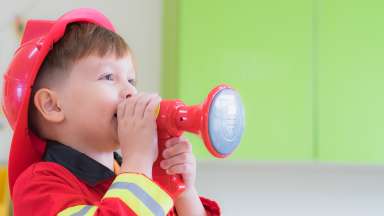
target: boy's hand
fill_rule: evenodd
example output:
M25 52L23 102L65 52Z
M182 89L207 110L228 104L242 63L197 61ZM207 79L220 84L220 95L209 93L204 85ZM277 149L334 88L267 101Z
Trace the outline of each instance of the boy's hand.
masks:
M147 94L141 93L123 100L118 106L117 112L118 128L118 137L122 154L123 160L120 172L133 172L142 173L151 178L153 162L156 160L158 152L157 141L156 117L154 113L160 102L161 98L156 94Z
M166 143L166 147L162 154L164 158L160 163L161 168L166 170L167 174L172 175L177 174L181 174L184 182L187 188L187 189L194 188L195 184L196 174L196 160L192 152L192 147L190 143L186 138L182 137L177 137L169 139Z
M173 138L166 142L166 149L162 153L164 160L159 163L161 167L166 170L167 174L173 175L178 174L182 175L183 180L186 186L186 190L176 198L175 202L175 206L177 211L177 215L183 216L184 215L197 215L202 216L206 215L206 213L195 188L196 170L196 160L192 152L192 147L190 143L187 139L183 137Z

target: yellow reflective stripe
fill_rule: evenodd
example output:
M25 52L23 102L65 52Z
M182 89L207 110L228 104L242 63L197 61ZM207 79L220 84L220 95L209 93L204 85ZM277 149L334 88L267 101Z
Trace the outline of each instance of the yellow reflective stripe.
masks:
M155 183L148 178L143 175L139 174L131 173L124 173L117 176L112 185L109 191L127 191L121 187L126 187L128 182L128 187L135 189L135 184L139 188L154 200L163 210L165 214L173 207L173 201L171 197ZM113 185L119 185L126 185L117 188L113 188ZM136 197L142 201L141 197ZM130 203L125 203L130 207ZM104 197L112 197L107 195Z
M78 212L87 205L79 205L77 206L70 207L66 209L65 209L58 214L60 216L64 216L71 215Z
M113 190L108 190L103 199L108 198L114 198L118 197L119 198L131 209L138 215L146 215L151 216L153 215L151 211L133 194L130 191L118 189L111 189Z
M163 209L166 213L173 207L173 201L171 197L162 189L155 183L151 180L145 176L143 175L131 173L125 173L120 175L115 179L114 183L119 182L135 183L136 184L155 200Z
M97 207L96 206L84 205L76 205L78 206L73 206L65 209L58 214L58 216L93 216L97 209Z

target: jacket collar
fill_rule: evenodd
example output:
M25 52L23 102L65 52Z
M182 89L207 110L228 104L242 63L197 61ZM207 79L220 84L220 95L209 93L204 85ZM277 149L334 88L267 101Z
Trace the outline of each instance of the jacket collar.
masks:
M66 145L62 144L58 142L49 140L47 141L47 145L43 160L50 162L58 163L67 169L73 174L80 179L92 187L104 181L115 177L115 173L108 168L86 155ZM114 158L121 166L121 157L118 153L114 152Z

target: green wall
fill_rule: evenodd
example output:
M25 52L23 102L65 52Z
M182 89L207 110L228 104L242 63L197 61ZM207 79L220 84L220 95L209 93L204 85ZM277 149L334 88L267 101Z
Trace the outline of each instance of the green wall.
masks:
M384 2L377 0L355 1L340 0L336 1L328 0L318 1L317 11L318 17L318 64L319 126L319 159L329 161L342 161L384 163L384 39L384 31L382 27L384 22L383 10Z
M384 31L379 32L378 27L384 19L380 11L384 4L379 1L370 0L362 2L319 0L274 0L266 1L252 0L172 1L165 0L164 5L164 40L163 97L168 98L181 98L188 104L200 103L214 86L221 83L228 83L239 91L244 101L246 114L246 129L241 145L231 158L246 160L309 160L318 159L328 161L367 162L382 162L384 157L384 133L380 133L384 127L384 115L380 115L384 107L381 97L384 64L382 60L384 47L383 42ZM212 158L204 148L200 140L193 136L189 136L194 144L194 149L200 159Z

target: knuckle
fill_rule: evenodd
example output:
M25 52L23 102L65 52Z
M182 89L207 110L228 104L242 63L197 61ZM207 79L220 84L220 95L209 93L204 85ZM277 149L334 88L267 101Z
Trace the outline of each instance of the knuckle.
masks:
M162 153L163 157L166 158L167 158L169 153L168 154L168 150L164 150Z
M187 173L191 171L189 170L191 170L189 165L185 164L187 165L184 165L184 172Z
M191 148L189 143L187 142L181 142L181 146L183 150L189 151Z
M174 168L173 171L177 173L180 172L182 172L182 168L181 165L176 166L172 167Z
M137 123L137 127L140 129L145 129L147 125L143 122L145 121L138 121Z
M187 154L183 154L179 157L181 157L181 160L186 161L188 160L188 155Z
M137 102L137 106L142 107L144 107L146 103L144 100L140 100L138 101Z
M171 167L167 170L171 173L175 172L176 171L176 167L174 166Z
M168 157L174 156L174 149L172 148L170 148L167 152Z
M169 160L165 160L161 162L163 167L168 167L169 165Z
M146 110L147 113L154 113L155 109L155 107L153 106L148 106Z

